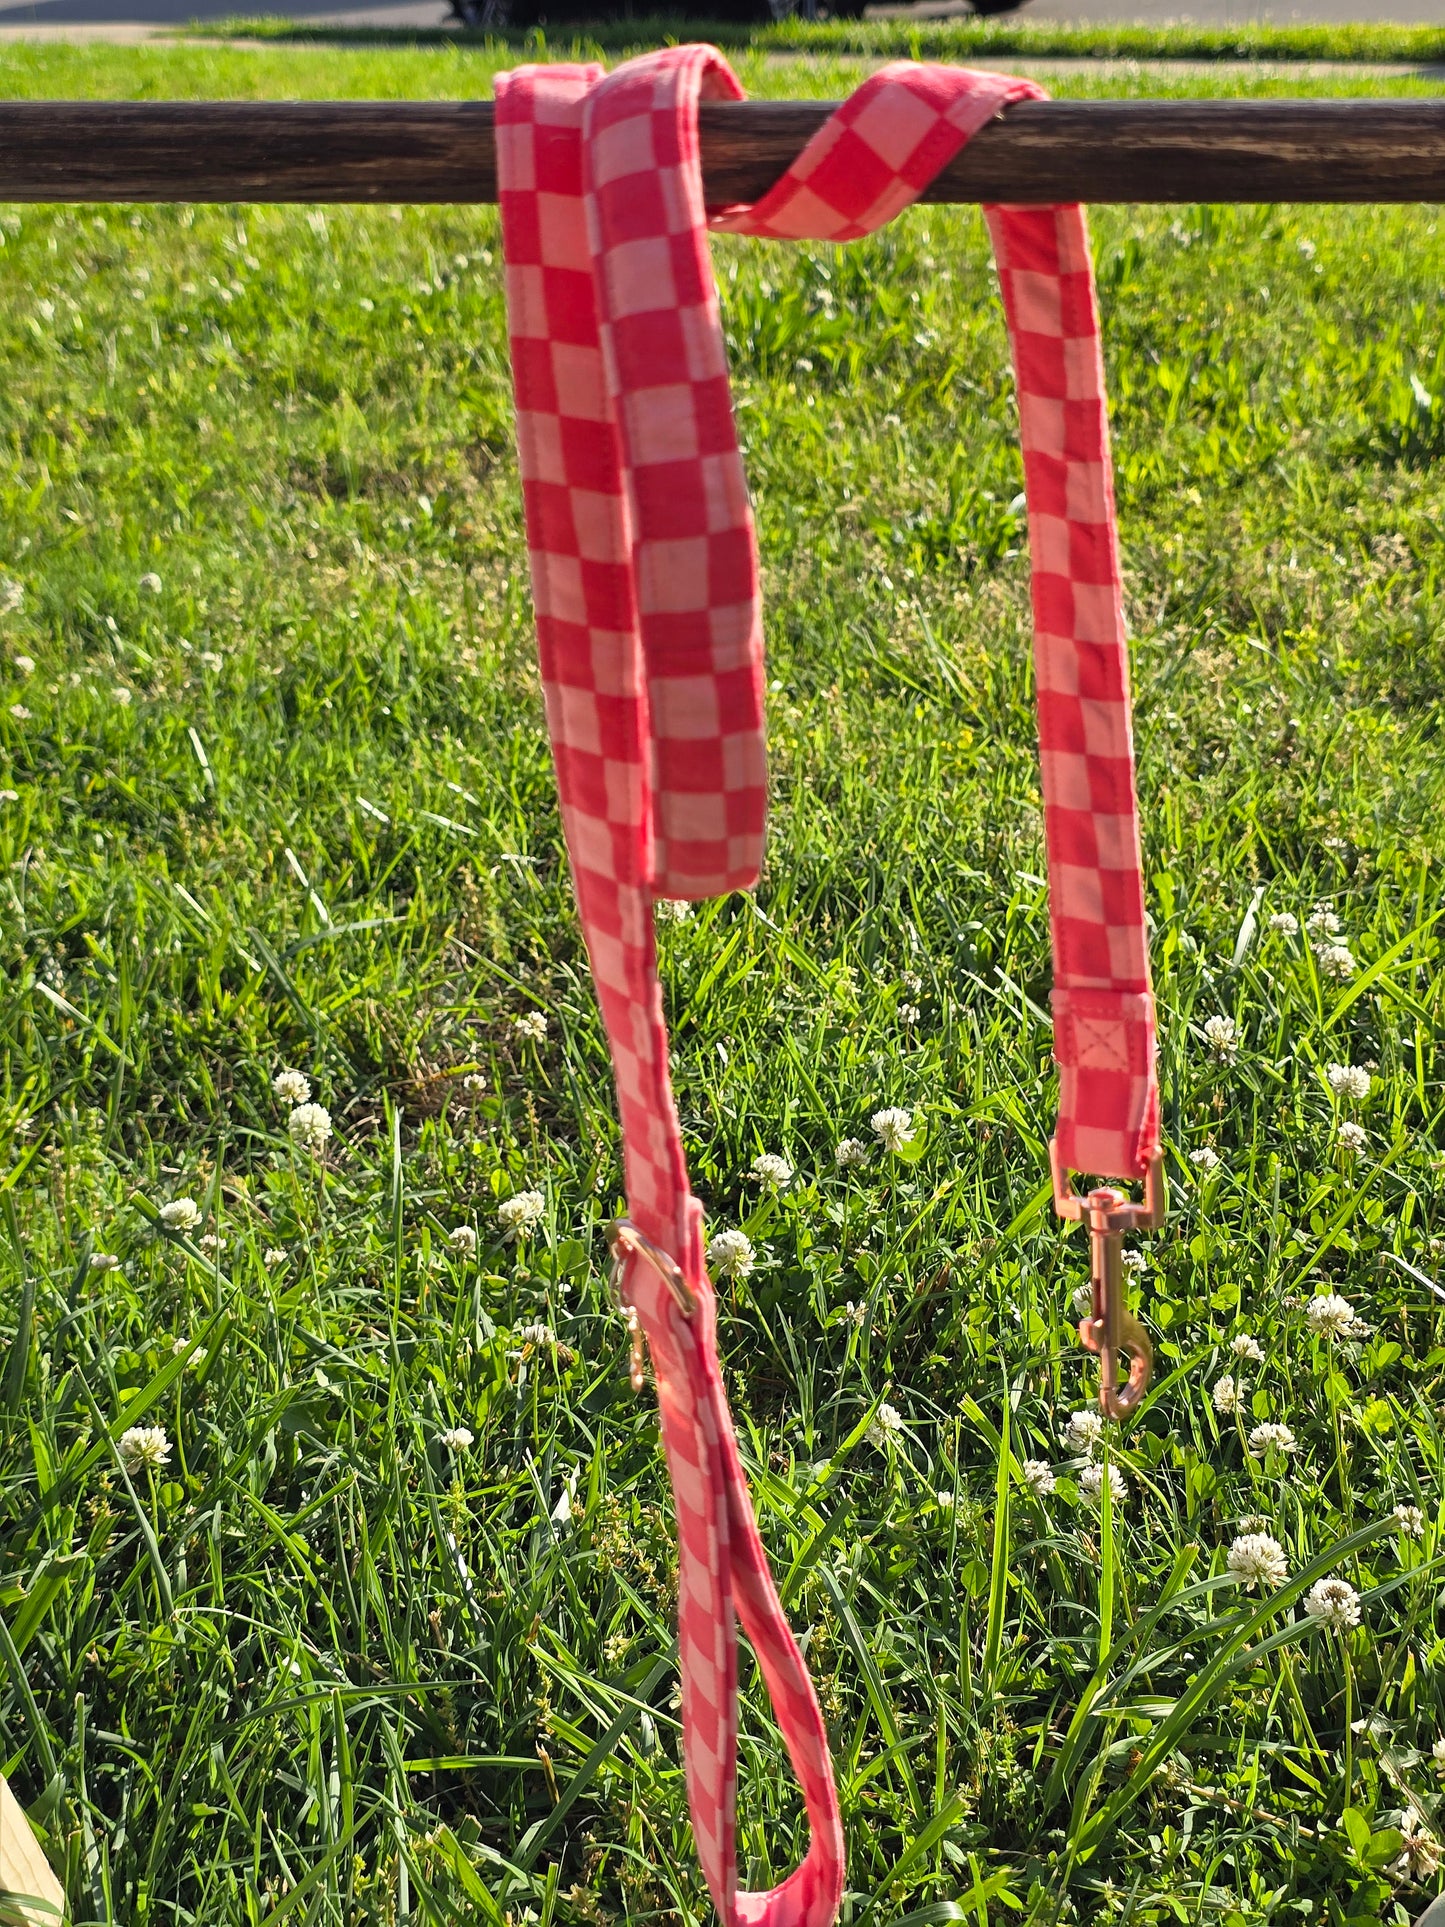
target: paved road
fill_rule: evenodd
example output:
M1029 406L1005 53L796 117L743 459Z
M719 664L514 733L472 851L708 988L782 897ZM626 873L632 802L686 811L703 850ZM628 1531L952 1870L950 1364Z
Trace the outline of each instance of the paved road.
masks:
M336 0L8 0L0 0L0 38L40 38L141 40L198 20L216 20L252 11L277 14L301 23L330 26L437 29L447 22L446 0L346 0L339 8ZM1120 21L1157 26L1172 22L1230 27L1247 24L1339 23L1353 21L1445 24L1445 0L1032 0L1017 17L1042 24ZM883 16L909 12L916 18L943 18L968 14L966 0L927 0L914 10L885 5L869 10Z
M0 41L14 39L139 41L198 22L245 16L278 15L301 24L433 30L447 21L446 0L360 0L338 11L336 0L21 0L20 4L0 4Z
M1167 0L1165 0L1035 0L1015 17L1033 22L1068 24L1115 22L1156 26L1179 24L1231 27L1249 24L1275 25L1365 23L1423 24L1445 26L1445 0ZM945 18L969 12L962 0L940 0L909 11L932 18ZM895 14L895 8L879 7L869 12Z

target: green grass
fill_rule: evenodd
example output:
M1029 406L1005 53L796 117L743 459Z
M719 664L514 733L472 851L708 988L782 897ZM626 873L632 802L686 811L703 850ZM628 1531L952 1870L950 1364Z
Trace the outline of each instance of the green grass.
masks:
M1189 25L1144 26L1121 23L1061 25L1020 18L809 22L795 19L761 28L674 14L597 23L576 36L568 29L530 29L501 34L463 33L447 29L324 28L275 15L243 15L194 27L200 36L245 36L319 43L510 45L530 53L571 45L579 37L592 48L615 53L676 39L708 39L731 50L953 60L1006 55L1056 59L1115 58L1215 61L1439 62L1445 58L1445 32L1438 27L1367 23L1283 26L1243 24L1222 29Z
M9 98L475 98L489 95L493 73L526 60L614 60L641 48L630 34L610 47L597 30L539 43L535 36L512 45L495 38L360 34L355 44L320 47L282 31L256 45L239 45L203 34L171 46L48 43L0 55L0 99ZM1047 88L1059 97L1193 96L1291 97L1306 94L1439 98L1442 78L1423 65L1418 73L1386 74L1346 65L1326 82L1262 60L1255 72L1233 70L1225 81L1208 63L1195 63L1161 81L1129 64L1060 66L1040 54ZM847 92L878 67L879 56L842 48L790 54L758 35L728 50L729 59L750 94L831 99ZM1032 61L1021 57L1006 64L1028 72ZM924 48L920 57L934 58L941 50Z
M1071 1328L1086 1254L1047 1211L1048 969L1016 450L1002 330L976 213L935 209L845 252L721 242L716 251L767 578L775 810L765 885L662 931L680 1107L711 1227L742 1226L761 1262L724 1301L721 1341L764 1534L820 1684L843 1788L853 1924L1406 1922L1439 1884L1421 1837L1440 1830L1444 1160L1441 1128L1445 409L1437 210L1100 209L1094 224L1116 424L1172 1202L1135 1287L1160 1363L1146 1410L1106 1446L1129 1499L1102 1517L1064 1433L1093 1386ZM703 1921L677 1756L671 1523L650 1401L628 1393L625 1333L606 1296L602 1226L620 1202L612 1097L563 862L532 658L494 217L484 210L23 209L0 218L0 657L0 1340L0 1758L64 1877L77 1922L196 1924ZM172 50L46 48L0 55L4 93L481 93L506 50L245 51L199 44ZM777 1879L804 1844L756 1679L746 1667L741 1842L749 1882ZM1252 1515L1285 1547L1289 1584L1260 1596L1230 1584L1224 1556ZM324 1158L293 1148L272 1078L299 1067L336 1123ZM914 1111L915 1146L839 1172L833 1149L886 1104ZM1345 980L1269 919L1324 903L1356 963ZM759 92L837 91L859 63L743 61ZM1340 1636L1302 1615L1301 1594L1323 1572L1360 1589L1362 1625ZM533 1186L547 1197L537 1236L502 1244L497 1203ZM1303 1304L1340 1291L1370 1332L1318 1338ZM127 1472L117 1441L134 1425L165 1428L168 1462ZM1266 1420L1293 1428L1295 1455L1255 1460L1246 1435ZM777 1197L747 1177L764 1150L797 1172ZM1363 1102L1332 1094L1329 1064L1370 1067ZM157 1227L160 1207L189 1196L202 1219L185 1234ZM1234 1062L1210 1053L1211 1016L1239 1026ZM1239 1415L1212 1403L1224 1373L1247 1380ZM874 1443L864 1421L884 1399L904 1423Z

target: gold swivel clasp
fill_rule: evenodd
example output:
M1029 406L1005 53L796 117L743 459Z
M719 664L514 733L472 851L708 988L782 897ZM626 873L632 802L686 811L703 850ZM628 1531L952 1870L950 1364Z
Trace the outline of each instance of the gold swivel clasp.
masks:
M1142 1203L1113 1187L1100 1187L1081 1196L1073 1190L1068 1172L1061 1166L1055 1141L1051 1140L1050 1151L1055 1210L1066 1221L1082 1220L1089 1229L1091 1244L1091 1311L1078 1325L1080 1343L1100 1358L1099 1406L1109 1418L1124 1418L1137 1408L1151 1380L1153 1357L1150 1339L1126 1305L1123 1262L1123 1234L1160 1225L1164 1215L1162 1159L1157 1153L1147 1168ZM1120 1385L1117 1364L1122 1353L1129 1361L1127 1377Z

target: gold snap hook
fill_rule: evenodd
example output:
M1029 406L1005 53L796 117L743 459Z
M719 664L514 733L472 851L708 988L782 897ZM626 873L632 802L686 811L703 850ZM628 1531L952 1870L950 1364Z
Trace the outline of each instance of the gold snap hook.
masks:
M1127 1417L1138 1405L1151 1381L1153 1354L1149 1338L1125 1304L1122 1259L1122 1232L1099 1228L1090 1223L1092 1312L1078 1323L1080 1344L1100 1357L1099 1403L1106 1416L1117 1419ZM1128 1355L1129 1369L1124 1385L1118 1383L1118 1360L1121 1353ZM1109 1193L1090 1193L1090 1202Z
M1125 1231L1156 1227L1163 1219L1162 1159L1157 1153L1148 1166L1142 1204L1114 1187L1100 1187L1082 1196L1074 1191L1068 1173L1062 1168L1054 1139L1050 1146L1055 1208L1064 1220L1086 1222L1091 1244L1091 1311L1077 1326L1081 1344L1100 1358L1099 1405L1108 1418L1124 1419L1138 1407L1149 1385L1154 1360L1149 1337L1126 1305L1122 1256ZM1130 1360L1126 1379L1119 1383L1118 1364L1121 1353Z

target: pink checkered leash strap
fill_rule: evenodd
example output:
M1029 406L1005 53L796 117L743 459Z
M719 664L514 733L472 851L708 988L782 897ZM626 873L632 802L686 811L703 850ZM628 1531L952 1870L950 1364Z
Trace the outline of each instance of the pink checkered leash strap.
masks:
M724 1927L830 1927L843 1895L843 1843L824 1725L806 1668L784 1617L755 1524L716 1356L715 1307L671 1089L651 911L656 898L707 898L756 882L766 810L762 643L756 546L732 411L706 228L777 237L853 240L892 219L1003 105L1041 90L1008 77L896 62L864 83L758 205L706 212L696 122L700 98L741 98L741 86L714 48L684 46L631 61L607 77L599 67L523 68L497 78L498 163L520 456L543 685L579 909L617 1079L629 1217L613 1230L620 1295L651 1349L679 1529L679 1643L687 1788L700 1862ZM1102 1356L1105 1404L1125 1411L1143 1386L1113 1389L1113 1352L1148 1345L1122 1312L1117 1236L1157 1203L1158 1101L1120 579L1097 316L1085 224L1079 207L987 209L1015 357L1031 540L1039 717L1055 968L1055 1053L1061 1069L1055 1200L1095 1233L1095 1308L1080 1334ZM737 1616L752 1643L805 1802L812 1842L802 1865L771 1893L738 1892L735 1843ZM1148 1181L1144 1211L1109 1187L1077 1198L1067 1175L1077 1168Z

